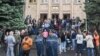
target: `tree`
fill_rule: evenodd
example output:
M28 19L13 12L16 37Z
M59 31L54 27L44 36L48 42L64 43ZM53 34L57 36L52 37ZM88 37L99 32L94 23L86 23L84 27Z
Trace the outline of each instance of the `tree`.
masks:
M25 26L23 16L23 9L24 1L22 0L0 0L0 25L7 27L7 28L16 29L24 28Z
M85 7L85 11L87 15L87 17L89 28L92 28L96 29L100 31L99 26L100 28L100 0L86 0ZM90 27L90 26L91 26L92 27Z

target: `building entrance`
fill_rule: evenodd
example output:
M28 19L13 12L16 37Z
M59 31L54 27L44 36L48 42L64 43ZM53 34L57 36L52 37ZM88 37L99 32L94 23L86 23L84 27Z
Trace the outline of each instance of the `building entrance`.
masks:
M48 18L46 17L48 17L46 13L42 13L41 15L40 13L40 18L44 20Z
M52 19L56 19L54 18L59 19L59 14L52 14Z
M70 19L70 14L63 14L63 19Z

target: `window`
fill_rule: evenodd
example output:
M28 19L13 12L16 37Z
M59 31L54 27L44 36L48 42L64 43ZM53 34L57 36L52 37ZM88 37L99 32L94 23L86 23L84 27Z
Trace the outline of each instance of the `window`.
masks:
M64 5L65 4L67 4L71 3L71 0L63 0Z
M33 1L36 2L36 0Z
M76 4L80 4L81 2L81 0L74 0L75 5Z
M48 3L48 0L42 0L42 3Z
M59 19L59 14L55 13L53 14L52 15L52 19Z
M40 16L40 18L44 20L47 19L48 16L47 13L41 13Z
M76 1L79 3L82 1L78 0Z
M63 14L63 19L70 19L70 14Z
M32 4L36 4L37 0L29 0L29 3Z
M54 4L59 3L59 0L52 0L52 4L53 2Z
M34 0L29 0L30 3L34 2L32 1Z

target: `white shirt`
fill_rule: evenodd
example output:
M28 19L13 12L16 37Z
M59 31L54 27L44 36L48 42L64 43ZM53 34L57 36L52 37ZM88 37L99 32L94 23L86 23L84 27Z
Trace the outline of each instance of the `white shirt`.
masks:
M72 25L72 29L75 29L75 25Z
M94 48L93 41L93 36L91 35L87 35L85 39L87 43L87 48Z
M49 23L45 23L41 26L44 28L46 28L50 27L50 24Z
M83 40L83 35L81 34L77 34L76 36L77 44L83 44L84 38Z

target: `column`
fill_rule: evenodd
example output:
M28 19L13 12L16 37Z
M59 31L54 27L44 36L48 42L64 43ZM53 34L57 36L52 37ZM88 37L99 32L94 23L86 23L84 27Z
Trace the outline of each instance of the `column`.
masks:
M48 19L51 19L51 0L49 0L48 3Z
M29 13L28 10L29 10L28 5L29 7L29 1L28 0L24 0L25 3L24 8L24 18L26 18Z
M73 19L74 15L74 8L73 10L74 4L74 0L72 0L71 3L71 19Z
M40 16L39 15L39 11L40 7L39 9L40 3L42 1L38 0L37 1L37 14L36 12L37 15L36 20L39 20Z
M62 19L63 18L63 14L62 11L63 13L62 8L62 0L59 0L60 5L59 6L60 10L59 8L59 18Z

